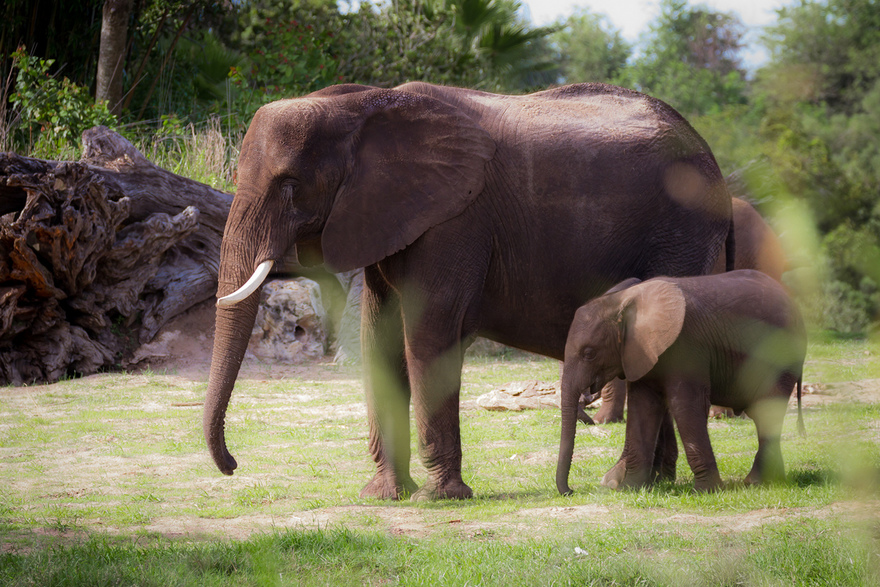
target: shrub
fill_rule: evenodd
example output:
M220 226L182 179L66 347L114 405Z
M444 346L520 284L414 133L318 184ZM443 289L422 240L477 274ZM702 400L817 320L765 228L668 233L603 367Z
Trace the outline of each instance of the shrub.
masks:
M828 283L824 289L824 293L822 317L822 325L825 329L832 330L844 334L857 334L865 332L871 322L874 306L875 308L876 287L869 278L864 278L864 289L857 289L845 282L836 280Z
M77 85L65 77L60 81L48 73L55 60L49 59L45 60L29 56L22 46L12 55L14 66L18 71L15 84L15 92L9 97L18 112L15 118L19 121L9 123L14 130L13 145L22 150L31 151L37 156L50 156L66 149L78 150L81 132L96 125L116 126L116 117L109 112L106 102L94 103L86 87Z

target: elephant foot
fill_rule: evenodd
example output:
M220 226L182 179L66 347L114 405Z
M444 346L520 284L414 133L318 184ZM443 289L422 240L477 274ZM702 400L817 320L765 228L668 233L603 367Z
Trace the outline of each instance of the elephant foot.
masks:
M706 493L710 493L718 491L723 488L723 483L719 474L715 470L714 474L707 475L705 478L697 478L694 483L694 487L697 492Z
M411 500L418 502L425 502L443 499L468 499L473 496L473 492L471 488L459 479L447 482L441 485L435 482L430 481L412 495Z
M753 468L743 482L747 485L758 485L763 484L782 483L786 481L785 477L784 470L780 472L778 471L771 473L765 473L763 474L759 471Z
M608 488L614 490L622 488L626 473L626 460L620 459L602 478L600 485Z
M626 460L621 458L603 477L600 483L601 486L616 490L631 489L638 489L649 486L654 475L651 469L645 468L631 471L627 471Z
M605 404L604 404L593 417L593 421L598 424L623 422L624 418L622 413L618 414L614 413L611 409L605 409Z
M397 481L390 475L379 473L377 472L373 479L360 491L360 498L371 498L387 500L399 500L407 496L415 493L418 488L417 484L407 475L402 481Z
M759 442L759 449L749 473L745 479L746 485L754 485L766 483L782 483L786 480L784 464L778 439L767 441Z
M651 470L647 468L644 468L633 471L627 471L622 482L619 487L619 489L630 489L637 490L651 486L652 476Z

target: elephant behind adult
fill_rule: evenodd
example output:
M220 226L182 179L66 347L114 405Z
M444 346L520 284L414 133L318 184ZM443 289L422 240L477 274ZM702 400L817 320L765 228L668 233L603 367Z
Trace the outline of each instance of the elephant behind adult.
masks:
M463 351L476 335L562 360L570 321L577 307L627 276L707 274L730 232L730 196L709 147L684 119L664 103L635 92L601 84L569 86L526 96L503 96L413 82L391 90L345 85L266 105L256 113L241 147L237 192L229 214L221 251L215 343L204 413L204 432L219 470L231 475L237 464L227 450L224 433L225 414L256 312L257 294L264 273L294 245L301 262L322 260L336 272L364 266L362 336L370 450L378 470L361 495L395 499L418 488L410 476L410 402L429 479L413 498L469 497L472 493L461 477L459 397Z
M753 206L743 199L733 197L732 202L735 242L734 269L755 269L782 283L782 275L786 269L786 259L781 243L774 231ZM602 406L591 419L596 423L623 422L626 399L626 386L623 380L617 379L604 386L601 392ZM712 273L717 274L726 272L726 246L715 262ZM726 415L732 417L733 411L728 408L713 406L710 416ZM585 412L581 419L587 416Z

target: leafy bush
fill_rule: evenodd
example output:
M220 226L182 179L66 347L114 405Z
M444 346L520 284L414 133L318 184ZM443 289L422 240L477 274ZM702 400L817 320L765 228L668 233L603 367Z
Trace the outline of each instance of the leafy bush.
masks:
M863 285L857 289L842 281L832 281L823 288L823 302L821 327L844 334L859 334L865 332L870 324L876 307L877 287L870 279L865 278Z
M36 156L50 156L65 148L77 150L82 131L97 125L115 126L116 118L109 111L106 103L95 103L85 87L77 85L65 77L60 81L48 73L55 60L37 58L28 55L22 46L12 56L17 73L14 92L9 101L15 105L17 124L13 122L10 126L17 127L12 143L20 147L28 146Z
M294 19L284 20L280 18L267 18L259 37L261 40L251 56L251 83L267 94L297 95L307 93L328 86L338 80L337 71L338 61L333 54L333 43L334 33L326 28L320 29L313 25L300 22ZM243 78L235 78L239 81Z

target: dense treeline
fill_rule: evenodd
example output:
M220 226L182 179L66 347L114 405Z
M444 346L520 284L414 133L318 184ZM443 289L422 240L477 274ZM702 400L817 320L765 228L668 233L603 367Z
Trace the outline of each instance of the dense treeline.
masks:
M531 25L517 0L393 0L382 3L310 0L6 0L0 30L2 65L0 148L48 158L73 158L82 129L105 123L146 146L145 153L159 159L172 152L178 161L209 149L180 142L189 128L201 129L190 136L221 135L213 184L229 187L239 138L256 108L272 99L303 94L334 83L353 82L388 87L413 79L519 94L567 82L608 81L656 95L684 113L710 142L725 173L736 173L735 191L750 198L773 222L790 248L792 287L815 286L804 297L815 325L848 333L865 332L880 310L880 72L880 0L805 0L779 11L778 21L763 32L762 42L771 56L756 72L743 66L745 28L736 16L679 0L661 0L661 15L636 47L628 44L604 16L583 10L548 28Z

